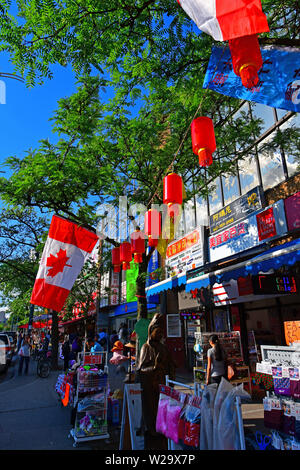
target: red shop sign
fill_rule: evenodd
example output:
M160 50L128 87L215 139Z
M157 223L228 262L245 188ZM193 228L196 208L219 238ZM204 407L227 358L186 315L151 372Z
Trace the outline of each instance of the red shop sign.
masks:
M240 296L244 296L253 294L253 289L252 280L250 275L246 276L248 277L240 277L237 279L238 291Z
M288 230L293 230L300 229L300 191L289 197L284 201Z
M260 241L270 238L276 235L277 234L275 220L273 211L272 207L256 215L258 232L258 236Z

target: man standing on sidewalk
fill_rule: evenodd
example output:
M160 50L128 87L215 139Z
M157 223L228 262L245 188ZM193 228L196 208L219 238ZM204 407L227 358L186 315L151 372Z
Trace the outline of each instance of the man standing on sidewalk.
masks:
M27 335L24 339L22 344L18 353L19 357L19 359L18 375L22 375L23 364L25 360L25 370L24 372L26 376L28 373L29 364L30 356L30 346L28 337Z

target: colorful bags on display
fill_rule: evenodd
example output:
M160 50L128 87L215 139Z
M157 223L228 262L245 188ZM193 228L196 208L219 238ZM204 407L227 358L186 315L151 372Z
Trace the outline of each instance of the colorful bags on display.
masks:
M283 418L283 412L281 400L277 397L266 397L263 399L264 413L264 423L265 427L272 429L279 430L282 428Z
M157 416L156 421L156 431L164 435L164 436L178 444L179 440L179 424L181 411L184 405L186 399L186 395L175 390L168 386L160 385L160 396L159 400Z

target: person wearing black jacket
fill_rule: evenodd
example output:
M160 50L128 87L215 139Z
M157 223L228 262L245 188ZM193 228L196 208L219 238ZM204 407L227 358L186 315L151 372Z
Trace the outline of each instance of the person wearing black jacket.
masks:
M66 371L68 368L68 366L70 358L70 344L68 335L65 335L64 342L62 346L62 354L64 358L64 370Z

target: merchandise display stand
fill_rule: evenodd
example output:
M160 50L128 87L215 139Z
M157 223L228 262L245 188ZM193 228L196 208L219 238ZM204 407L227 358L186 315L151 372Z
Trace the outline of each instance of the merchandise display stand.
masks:
M237 418L240 443L241 450L246 450L244 430L242 414L241 403L241 399L238 395L235 399L235 406ZM200 397L206 387L204 384L195 382L193 386L174 381L169 379L169 376L166 376L166 386L172 386L176 385L184 389L184 388L193 392L194 395ZM177 450L175 444L172 440L168 439L168 450Z
M76 408L76 415L74 428L70 432L69 437L73 437L74 441L73 447L76 447L78 443L87 441L104 439L109 437L107 425L108 384L107 352L100 352L95 354L83 353L80 357L81 366L77 369L77 384L73 407Z
M168 374L166 377L166 386L175 385L180 386L178 387L192 391L193 391L194 395L199 395L198 388L198 384L194 382L194 386L192 386L178 382L171 380L170 380ZM175 447L174 443L172 440L168 439L168 450L176 450Z
M272 391L268 390L263 400L264 410L264 424L271 432L271 441L274 448L280 450L300 450L300 344L294 344L287 346L261 345L262 362L257 364L257 372L265 374L270 377L273 381Z

